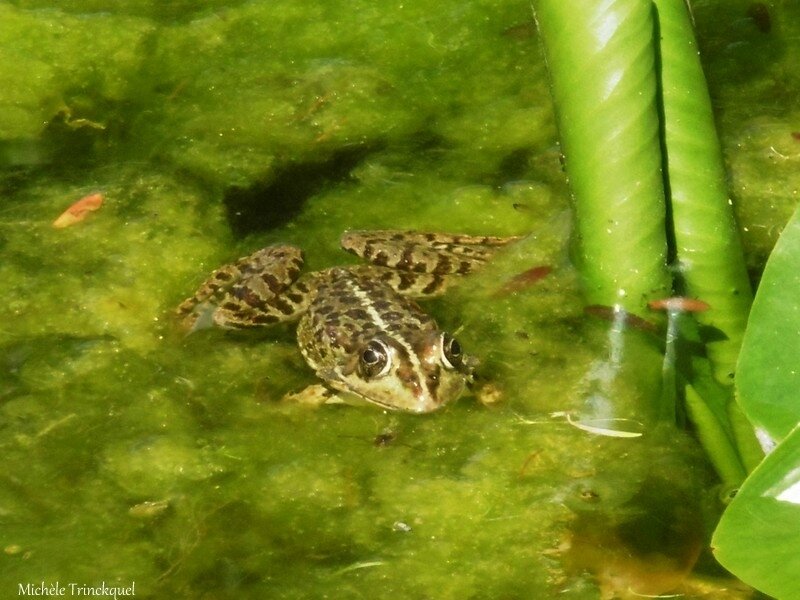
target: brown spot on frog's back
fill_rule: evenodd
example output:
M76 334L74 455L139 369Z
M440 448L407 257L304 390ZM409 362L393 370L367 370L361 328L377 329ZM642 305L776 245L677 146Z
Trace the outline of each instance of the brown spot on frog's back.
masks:
M276 315L262 314L256 314L251 319L254 324L263 325L268 325L278 323L279 319Z
M358 321L369 321L370 317L367 311L361 308L353 308L346 310L344 314L349 318Z

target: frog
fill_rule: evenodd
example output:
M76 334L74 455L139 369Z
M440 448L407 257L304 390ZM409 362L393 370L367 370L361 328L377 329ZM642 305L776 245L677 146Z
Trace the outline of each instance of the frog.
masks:
M249 329L297 321L297 340L302 356L320 381L287 399L317 405L328 403L371 404L393 412L431 413L458 399L472 382L478 359L466 353L454 335L440 329L436 322L416 301L441 295L455 280L478 269L519 236L489 236L392 230L345 231L340 238L341 248L369 262L303 272L304 256L301 248L287 244L273 244L215 270L176 311L183 328L191 332L204 328Z

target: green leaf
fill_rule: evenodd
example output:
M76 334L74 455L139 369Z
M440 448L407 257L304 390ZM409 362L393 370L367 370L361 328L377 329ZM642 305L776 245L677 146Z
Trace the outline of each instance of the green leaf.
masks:
M800 420L800 309L800 211L798 211L786 227L769 259L753 306L740 357L737 378L739 401L745 413L755 426L779 441L788 434Z
M747 583L779 599L800 598L800 552L800 468L800 427L796 429L780 444L750 476L724 514L712 540L715 554L720 563Z
M800 209L786 227L770 257L754 302L739 361L737 387L740 405L757 429L776 440L783 440L745 482L735 499L724 513L712 541L718 561L744 581L777 598L800 598L800 555L797 551L800 546L800 454L800 381L798 359L800 352L800 307L796 301L800 293Z

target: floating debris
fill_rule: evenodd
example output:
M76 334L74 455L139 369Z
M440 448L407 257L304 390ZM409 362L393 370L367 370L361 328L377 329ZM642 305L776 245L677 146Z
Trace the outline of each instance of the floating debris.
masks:
M584 308L584 314L613 322L619 321L621 317L624 324L638 330L653 333L658 333L659 329L656 325L634 314L625 311L619 307L614 307L602 305L591 305Z
M378 560L373 561L364 561L355 563L341 569L335 572L334 575L340 575L349 572L366 568L369 568L383 565L386 562Z
M98 210L102 205L104 200L101 193L93 193L82 198L74 203L53 222L52 226L56 228L66 228L84 220L89 213Z
M505 283L497 292L494 296L504 296L527 288L544 278L552 272L552 267L545 265L540 265L529 269L514 276Z
M710 305L702 300L685 297L673 297L663 299L655 300L648 302L648 308L655 310L665 310L669 312L703 312L709 309Z
M149 519L160 515L168 509L170 504L168 500L160 500L158 501L146 501L135 505L129 508L128 514L134 518Z
M397 433L393 431L387 430L375 436L373 440L373 445L377 447L384 447L389 445L397 439Z
M556 419L563 419L571 426L586 432L606 437L625 438L637 438L643 436L643 431L633 431L632 429L643 430L643 424L636 420L625 418L596 418L579 420L574 417L572 412L566 411L551 412L548 419L533 420L527 419L520 415L516 415L519 423L523 425L535 425L557 423ZM628 425L631 429L625 430L613 428L612 425L622 423Z
M392 526L392 529L397 532L408 533L412 531L412 527L408 524L402 521L395 521Z
M643 436L643 432L621 430L608 427L614 423L621 422L635 425L641 427L642 424L635 420L624 418L591 419L587 420L577 420L573 418L571 413L566 411L551 413L550 417L564 417L569 425L586 432L601 436L621 438L635 438Z

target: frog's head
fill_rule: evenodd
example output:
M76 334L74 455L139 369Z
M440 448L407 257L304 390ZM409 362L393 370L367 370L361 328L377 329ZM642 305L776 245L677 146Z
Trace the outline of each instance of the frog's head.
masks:
M449 334L434 330L422 330L400 336L382 333L367 342L352 355L347 363L337 370L337 380L328 382L334 387L389 409L420 413L431 412L458 398L464 390L466 383L471 380L473 369L477 361L464 355L458 341Z

